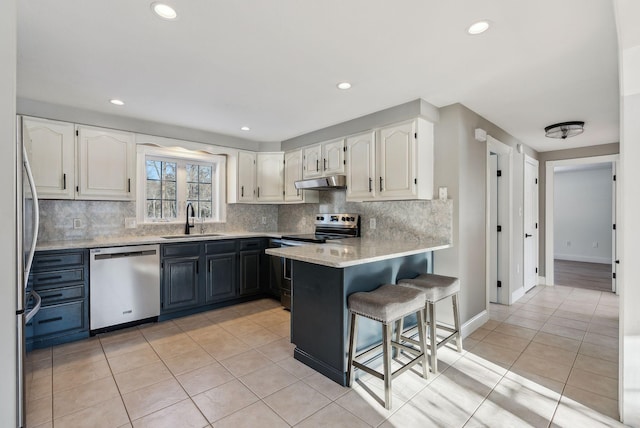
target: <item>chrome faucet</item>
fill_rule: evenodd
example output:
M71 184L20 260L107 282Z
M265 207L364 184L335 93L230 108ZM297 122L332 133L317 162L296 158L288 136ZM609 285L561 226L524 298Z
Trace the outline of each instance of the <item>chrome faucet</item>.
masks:
M186 206L186 219L185 230L185 234L189 235L190 233L190 229L194 227L195 225L193 220L195 216L193 205L189 202ZM190 217L189 214L189 208L190 210L191 215ZM190 218L191 217L192 221L190 223Z

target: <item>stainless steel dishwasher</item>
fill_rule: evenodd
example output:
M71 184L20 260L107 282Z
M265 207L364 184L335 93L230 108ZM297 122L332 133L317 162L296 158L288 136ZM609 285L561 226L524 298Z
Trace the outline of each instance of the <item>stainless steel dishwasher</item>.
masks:
M159 245L144 245L108 248L90 249L90 327L92 331L152 318L157 318L160 311L160 278Z

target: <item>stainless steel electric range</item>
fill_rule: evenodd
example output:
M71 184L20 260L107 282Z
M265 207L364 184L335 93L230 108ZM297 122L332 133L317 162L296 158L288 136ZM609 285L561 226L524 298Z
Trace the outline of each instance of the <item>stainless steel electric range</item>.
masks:
M312 234L296 234L283 236L279 239L272 239L269 245L273 248L297 246L304 245L325 243L329 240L351 238L360 236L360 214L338 213L320 213L315 215L314 225L316 231ZM287 309L291 309L291 260L281 257L271 256L272 271L273 275L272 279L280 282L281 300L282 305Z

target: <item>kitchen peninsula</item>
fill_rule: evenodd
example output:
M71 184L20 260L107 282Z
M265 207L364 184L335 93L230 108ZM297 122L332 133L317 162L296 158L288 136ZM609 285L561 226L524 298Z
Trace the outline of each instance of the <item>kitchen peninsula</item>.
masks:
M353 238L316 245L267 249L266 254L292 259L292 287L291 340L296 346L293 357L342 385L346 385L348 337L348 320L347 297L354 292L373 290L382 284L395 283L400 279L414 277L421 273L432 272L432 251L451 247L447 240L423 240L412 242L399 242L360 238ZM364 348L379 341L381 335L379 324L364 319L359 324L358 343Z

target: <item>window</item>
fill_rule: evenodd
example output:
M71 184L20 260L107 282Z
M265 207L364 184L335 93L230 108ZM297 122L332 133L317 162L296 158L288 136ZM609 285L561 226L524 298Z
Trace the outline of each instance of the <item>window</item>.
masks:
M224 221L225 193L225 157L194 152L183 149L167 149L139 146L138 153L139 172L141 185L138 191L138 218L144 222L183 222L186 218L186 208L189 203L193 206L195 215L203 221Z

